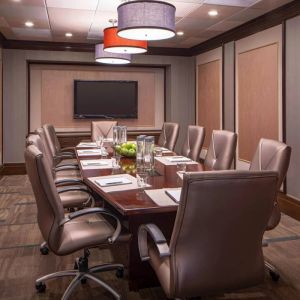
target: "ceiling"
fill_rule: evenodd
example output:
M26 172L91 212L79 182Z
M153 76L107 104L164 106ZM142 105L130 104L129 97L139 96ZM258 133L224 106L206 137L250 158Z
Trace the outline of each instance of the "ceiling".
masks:
M117 6L125 1L119 0L0 0L0 30L7 39L20 40L51 41L59 42L88 43L96 43L102 40L103 36L103 29L112 25L107 21L113 18L117 19ZM171 1L164 1L171 3L176 6L176 31L184 31L184 36L177 36L168 40L151 42L150 45L156 47L170 47L189 48L253 19L289 2L293 0L173 0ZM214 9L218 11L218 15L214 17L209 16L207 12ZM28 21L34 22L34 26L30 28L26 27L24 23ZM70 32L74 35L70 37L64 36L66 32Z

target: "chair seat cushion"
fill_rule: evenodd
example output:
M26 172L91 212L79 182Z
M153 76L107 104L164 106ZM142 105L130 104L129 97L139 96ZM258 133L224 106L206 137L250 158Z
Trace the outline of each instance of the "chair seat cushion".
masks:
M89 194L81 191L70 191L68 192L60 193L59 195L64 208L82 207L84 206L83 204L89 200L90 196Z
M56 165L57 167L62 165L69 164L77 164L78 162L76 158L71 158L69 159L64 159Z
M104 219L101 215L92 215L88 216L88 215L73 220L63 225L63 231L61 235L61 243L58 248L56 252L57 255L66 255L85 248L89 248L99 246L97 245L108 243L108 238L112 236L114 232L114 229L109 222Z

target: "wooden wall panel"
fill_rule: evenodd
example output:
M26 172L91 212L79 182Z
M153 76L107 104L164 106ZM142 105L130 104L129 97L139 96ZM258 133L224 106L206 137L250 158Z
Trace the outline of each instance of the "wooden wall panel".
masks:
M250 162L261 137L279 140L278 83L278 44L275 43L238 54L237 60L238 76L237 80L238 88L238 131L239 135L238 142L238 146L239 160Z
M58 131L89 131L91 120L73 119L74 86L74 80L78 79L83 80L133 80L138 81L138 119L123 119L118 121L121 125L125 125L132 130L149 130L160 129L164 120L164 70L161 68L129 68L125 69L115 68L99 68L91 66L58 66L34 65L31 67L30 98L30 129L33 130L42 124L49 123L53 124Z
M221 117L221 104L220 100L221 94L221 85L220 81L221 61L219 60L215 60L210 62L198 65L198 81L197 112L197 124L201 126L205 127L206 133L206 137L204 143L204 147L208 148L211 139L212 129L220 129Z

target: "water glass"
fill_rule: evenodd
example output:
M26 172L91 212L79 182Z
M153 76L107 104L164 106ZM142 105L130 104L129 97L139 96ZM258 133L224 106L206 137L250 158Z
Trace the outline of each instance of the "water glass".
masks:
M103 146L104 140L103 136L97 136L96 141L97 148L101 150Z
M138 187L139 187L143 189L147 186L148 178L148 173L146 172L140 172L136 174L137 183Z
M179 162L181 163L177 163L177 172L180 173L184 173L186 172L186 168L187 164L184 162Z
M157 157L161 157L162 155L162 150L158 148L159 149L155 149L155 156Z
M120 155L116 155L112 157L112 168L120 168Z

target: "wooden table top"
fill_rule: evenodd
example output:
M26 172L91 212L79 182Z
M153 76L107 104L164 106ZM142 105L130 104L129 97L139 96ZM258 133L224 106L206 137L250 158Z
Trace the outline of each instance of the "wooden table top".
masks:
M120 163L121 168L117 169L87 169L83 170L81 164L79 163L80 172L84 182L95 192L99 194L103 198L123 215L126 216L137 214L159 213L166 212L173 212L177 210L177 206L174 201L174 206L160 206L153 202L141 189L106 193L102 191L96 184L87 179L90 177L95 177L116 174L129 174L135 177L136 173L136 163L135 159L123 158L122 156ZM151 186L149 189L173 188L181 186L182 182L177 173L177 165L165 165L155 159L154 169L158 174L150 176L148 182ZM200 163L195 164L187 164L187 171L205 171L204 165ZM93 159L100 159L100 156L90 156L78 157L76 150L77 159L80 163L80 160Z

